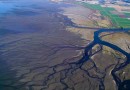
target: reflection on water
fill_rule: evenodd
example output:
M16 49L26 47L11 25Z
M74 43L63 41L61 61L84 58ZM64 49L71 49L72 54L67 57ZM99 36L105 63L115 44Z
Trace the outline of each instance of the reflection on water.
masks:
M61 6L67 6L63 4L56 4L56 3L49 2L48 0L32 0L30 1L30 0L11 0L11 1L10 0L7 0L7 1L0 1L0 29L7 30L9 31L9 30L18 31L19 32L20 31L21 32L21 31L26 31L26 32L29 31L30 32L30 31L39 30L42 29L43 27L44 26L45 29L45 26L44 25L46 25L43 22L48 22L49 21L49 19L52 19L53 16L54 16L54 13L57 13L60 10L57 8ZM44 25L41 25L43 23ZM49 18L48 20L47 18ZM42 20L44 21L42 22ZM40 24L38 25L38 23ZM53 16L52 15L53 14ZM27 16L29 16L27 17ZM50 21L51 21L51 20Z
M0 0L0 14L7 13L11 12L12 10L18 8L16 9L21 8L23 9L28 8L33 8L38 9L47 7L51 7L55 8L60 6L67 6L63 4L59 4L59 6L57 4L49 2L48 0Z
M0 2L0 14L5 13L6 13L11 10L14 6L14 5L6 3Z
M49 6L54 6L54 4L52 5L52 3L51 3L46 0L30 0L32 1L28 0L3 0L1 1L0 2L0 14L6 13L10 13L13 9L20 8L24 9L28 7L29 8L36 8Z

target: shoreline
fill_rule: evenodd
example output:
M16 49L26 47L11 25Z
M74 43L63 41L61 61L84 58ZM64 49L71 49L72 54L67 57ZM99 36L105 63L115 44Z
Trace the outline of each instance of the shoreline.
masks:
M87 17L93 12L91 10L82 6L76 5L74 3L74 6L59 8L64 11L59 14L61 14L68 17L72 22L78 26L84 27L87 26L93 26L93 22ZM66 30L75 34L80 35L81 38L85 40L93 40L93 35L94 31L95 31L97 30L87 29L81 28L71 27L67 27Z

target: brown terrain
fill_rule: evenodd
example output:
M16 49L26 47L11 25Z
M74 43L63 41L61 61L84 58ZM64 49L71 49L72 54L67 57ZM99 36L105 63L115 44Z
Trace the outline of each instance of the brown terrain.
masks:
M5 30L5 33L0 36L0 90L99 90L102 81L105 87L105 90L116 90L117 88L112 76L111 75L111 71L117 64L120 57L120 62L124 62L125 58L122 54L108 47L98 44L89 51L90 56L88 60L83 63L79 63L83 58L85 53L84 51L86 46L88 46L93 40L93 33L98 30L98 28L106 27L111 23L106 19L96 19L98 14L100 16L98 12L93 13L93 11L83 7L76 5L69 5L68 7L64 7L56 8L52 7L50 8L46 7L42 8L36 7L33 9L25 9L28 11L20 10L15 10L9 15L2 17L2 21L0 21L0 30ZM116 33L108 35L110 33L103 33L102 39L117 45L128 52L130 52L129 43L130 36L126 33ZM127 67L122 71L118 72L119 76L124 79L129 79L129 67ZM104 27L99 24L95 24L95 20L105 22ZM29 13L25 13L26 12L33 11L33 15ZM79 25L81 27L75 27ZM90 17L93 16L92 20ZM122 37L117 37L120 35ZM79 28L84 27L86 28Z

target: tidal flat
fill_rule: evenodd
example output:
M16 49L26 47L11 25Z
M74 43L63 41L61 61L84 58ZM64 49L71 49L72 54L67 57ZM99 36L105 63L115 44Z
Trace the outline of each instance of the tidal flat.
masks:
M53 68L50 68L61 63L66 62L73 61L71 62L78 60L81 56L80 57L82 51L83 50L76 47L84 45L84 39L81 38L80 35L76 35L66 30L67 26L71 26L72 21L68 18L60 13L62 10L59 8L64 7L71 7L71 5L63 4L64 3L59 4L50 2L51 1L43 0L24 1L20 0L18 1L14 0L10 1L6 0L8 1L0 1L1 7L3 7L3 11L0 12L0 67L0 90L51 90L55 88L60 85L59 89L55 90L60 90L64 87L57 78L61 77L62 72L55 75L57 75L54 79L46 81L46 79L50 74L54 73ZM59 70L60 71L65 69L69 67L69 65L63 64L63 66L56 67L57 71ZM7 6L8 3L10 7ZM51 83L54 84L54 85L49 84ZM73 58L72 60L70 59Z
M112 71L121 66L119 64L126 62L126 56L121 53L113 48L118 46L120 51L128 51L125 49L129 49L129 40L130 36L126 33L122 32L114 33L113 29L111 34L111 32L103 32L98 36L95 37L96 33L102 26L97 22L103 21L102 22L107 25L102 28L109 26L110 22L105 18L101 20L99 12L94 12L88 8L72 3L64 2L52 2L49 0L18 0L0 0L0 8L2 8L2 11L0 11L0 90L100 90L115 90L118 88L112 76ZM128 73L129 71L129 66L123 70L118 72L118 70L114 72L115 78L119 76L120 80L125 80L125 78L129 79ZM111 47L107 46L106 43L111 45ZM121 35L120 39L117 37ZM127 39L127 43L125 40L122 39Z

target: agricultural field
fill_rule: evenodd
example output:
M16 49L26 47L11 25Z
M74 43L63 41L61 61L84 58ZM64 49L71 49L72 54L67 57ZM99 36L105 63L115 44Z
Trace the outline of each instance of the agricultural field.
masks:
M119 13L116 14L112 12L119 12L117 11L113 8L109 7L102 7L101 5L95 4L90 4L83 2L76 2L76 3L88 8L92 9L93 10L98 10L102 16L109 18L110 22L111 21L113 28L121 28L119 27L124 28L129 28L130 26L130 20L127 18L130 17L130 13L124 13L126 12L122 13L122 15L117 14Z

